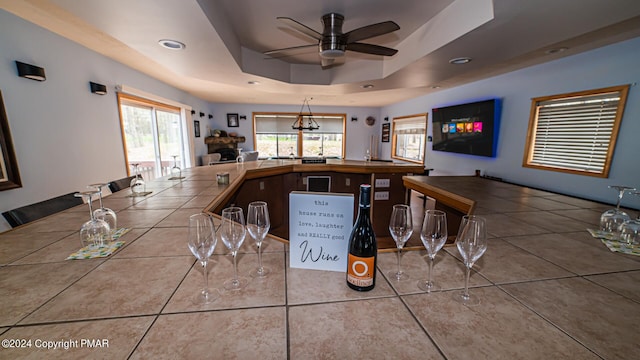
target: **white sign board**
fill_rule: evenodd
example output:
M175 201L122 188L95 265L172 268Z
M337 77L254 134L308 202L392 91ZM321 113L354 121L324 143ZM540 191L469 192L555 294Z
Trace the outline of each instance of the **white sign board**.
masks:
M319 193L315 192L290 192L290 198L289 229L290 268L299 268L345 272L347 265L348 246L349 238L353 225L354 194Z

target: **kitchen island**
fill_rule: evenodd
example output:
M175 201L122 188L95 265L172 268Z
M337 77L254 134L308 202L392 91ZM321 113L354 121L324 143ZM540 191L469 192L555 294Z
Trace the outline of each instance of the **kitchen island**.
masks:
M611 252L597 239L592 238L586 230L597 226L600 213L609 206L553 193L475 177L440 178L441 186L476 201L474 213L486 217L490 239L487 251L474 267L469 292L482 298L479 306L466 307L451 300L453 293L462 289L464 269L455 246L445 247L436 258L434 277L444 291L427 295L416 287L417 280L426 277L427 263L424 251L410 251L403 254L402 267L411 279L400 283L386 276L396 267L396 253L379 253L376 288L363 294L347 288L344 273L289 268L287 244L270 237L265 244L263 262L272 271L265 280L253 279L245 290L224 293L211 305L199 306L191 301L203 283L202 268L187 248L187 217L204 209L214 213L234 198L227 191L251 179L252 169L270 169L274 174L283 170L262 160L254 163L217 165L183 169L183 181L158 180L147 183L148 197L132 197L129 189L105 197L105 206L117 211L119 226L131 229L121 238L126 244L110 257L84 260L64 260L79 247L78 229L88 216L86 206L80 206L0 234L0 336L3 341L0 358L72 358L146 359L150 358L309 359L354 358L383 359L458 359L479 358L502 359L633 359L640 351L637 326L640 321L640 258ZM209 267L210 288L219 288L233 273L231 256L219 241ZM246 277L257 265L256 248L248 238L240 250L239 272ZM214 176L222 170L230 174L230 185L218 185Z

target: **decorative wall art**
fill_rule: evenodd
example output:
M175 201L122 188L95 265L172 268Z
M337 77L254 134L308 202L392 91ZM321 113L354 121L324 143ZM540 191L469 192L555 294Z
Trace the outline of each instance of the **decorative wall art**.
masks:
M239 127L238 116L238 114L236 113L228 113L227 116L228 127Z
M16 158L9 127L8 119L5 110L1 90L0 93L0 191L2 191L22 187Z
M196 120L194 120L194 127L195 137L200 137L200 121Z
M384 142L389 142L390 140L390 123L383 123L382 126L382 132L381 141Z

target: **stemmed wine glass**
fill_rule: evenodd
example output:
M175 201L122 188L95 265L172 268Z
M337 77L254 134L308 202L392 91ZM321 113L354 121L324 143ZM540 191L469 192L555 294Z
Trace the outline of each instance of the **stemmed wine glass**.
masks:
M228 290L239 290L245 287L248 283L248 279L244 277L239 277L237 267L237 255L238 251L245 239L246 233L245 222L242 208L238 207L230 207L222 210L222 223L219 230L221 239L225 245L231 252L233 257L234 273L234 278L224 282L224 288Z
M191 215L189 219L188 242L188 246L192 253L200 262L203 267L204 286L197 295L195 299L196 304L206 304L215 300L219 297L219 293L217 289L210 290L208 287L208 272L207 265L210 257L214 252L217 241L213 222L210 216L203 213Z
M402 271L400 265L402 248L411 236L413 231L412 216L411 209L408 205L396 204L393 208L389 226L390 232L397 246L397 271L392 271L388 274L390 278L400 281L409 279L409 275Z
M262 243L270 228L270 223L268 207L266 202L260 201L250 202L248 206L247 221L247 230L255 242L258 250L258 257L259 263L258 268L252 271L251 275L258 278L265 277L269 272L268 268L263 267L261 247Z
M133 194L134 195L138 196L143 194L146 190L146 186L144 181L142 177L139 173L139 163L134 163L130 165L134 168L134 172L135 176L132 180L130 184L130 187Z
M440 291L440 287L432 281L432 277L434 261L436 254L444 245L447 239L447 220L445 212L438 210L426 210L423 222L420 235L423 244L427 252L429 259L429 268L428 279L418 281L418 288L428 293Z
M619 229L620 225L626 221L631 219L629 215L625 212L620 209L620 204L624 194L627 191L634 191L635 188L626 186L614 185L610 185L609 188L614 189L618 191L618 195L616 207L615 209L610 209L606 211L601 215L600 222L600 230L603 232L613 234L618 234Z
M468 306L480 304L479 297L469 295L468 288L471 268L475 263L485 252L487 248L486 226L485 219L474 215L465 215L462 219L456 241L457 247L465 265L466 269L464 290L462 294L458 293L454 293L454 300Z
M631 219L626 221L620 225L620 236L619 234L620 241L628 245L640 245L640 212L636 219ZM640 192L634 192L631 194L635 195L640 196Z
M86 200L89 208L90 220L86 222L81 226L80 233L80 239L83 248L87 246L94 248L104 246L104 242L110 235L111 230L108 223L103 220L95 218L92 208L92 199L98 192L96 189L91 191L86 191L73 194L77 197L81 197Z
M102 188L108 186L108 184L102 183L98 183L96 184L90 184L89 187L96 188L98 191L100 208L93 211L94 217L98 219L104 220L109 225L110 229L110 233L107 239L109 241L113 240L113 236L117 230L117 217L115 211L109 208L104 207L102 197Z
M180 155L172 155L172 156L174 160L174 164L172 168L171 169L171 178L175 180L181 180L182 178L181 172L181 168L179 167L177 161L177 157Z

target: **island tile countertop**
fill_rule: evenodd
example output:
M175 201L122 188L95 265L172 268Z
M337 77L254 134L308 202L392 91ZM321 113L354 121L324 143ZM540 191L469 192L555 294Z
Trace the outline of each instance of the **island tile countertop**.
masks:
M126 244L107 259L65 260L68 255L80 247L78 229L88 217L86 206L76 207L0 235L0 358L84 359L88 358L131 359L168 358L255 359L634 359L640 354L640 257L611 252L599 240L591 237L586 228L596 228L601 214L608 206L589 201L475 177L440 178L444 186L455 186L456 191L477 201L476 213L488 219L489 249L473 268L469 291L483 301L476 307L466 307L450 300L463 286L464 269L455 246L445 247L437 256L433 275L444 291L425 295L415 284L426 276L427 264L424 251L410 251L403 254L402 265L411 278L404 283L389 279L386 274L397 266L394 252L379 254L377 284L373 291L360 293L347 288L344 273L289 268L287 245L269 238L264 245L264 264L272 271L265 280L252 280L245 290L224 293L211 305L199 306L190 301L203 283L202 268L187 248L187 218L209 205L249 169L275 165L262 162L205 166L183 170L184 181L155 180L147 183L148 197L132 197L129 188L105 197L105 206L117 211L119 226L132 229L121 238ZM219 240L209 268L210 287L218 288L233 275L232 258ZM240 249L239 272L246 276L257 264L256 248L249 238ZM231 185L218 186L214 175L222 170L230 173Z

